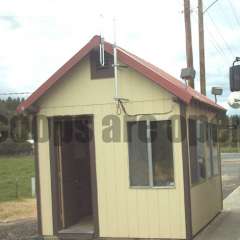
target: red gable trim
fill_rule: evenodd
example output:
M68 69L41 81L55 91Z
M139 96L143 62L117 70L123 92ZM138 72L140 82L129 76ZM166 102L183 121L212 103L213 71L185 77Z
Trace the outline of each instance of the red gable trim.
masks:
M195 90L185 86L185 85L178 80L163 71L155 66L120 48L118 48L118 57L121 62L129 66L138 72L151 80L182 100L184 102L188 104L190 103L192 99L202 102L213 107L218 110L226 110L218 105L208 98L199 93ZM38 100L41 96L45 94L47 90L51 87L84 57L88 54L91 50L99 45L100 37L95 35L86 45L56 72L42 85L25 101L18 106L17 111L21 112L25 110ZM112 54L113 51L112 44L105 42L105 49L108 53Z
M17 112L21 112L27 109L28 108L42 96L51 87L62 77L73 67L84 57L95 47L98 46L99 42L99 38L98 36L94 36L86 45L58 70L45 82L28 98L17 107Z

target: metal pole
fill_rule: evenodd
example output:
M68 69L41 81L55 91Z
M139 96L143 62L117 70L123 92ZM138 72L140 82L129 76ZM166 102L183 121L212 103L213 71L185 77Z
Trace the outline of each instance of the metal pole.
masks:
M205 68L205 56L204 31L204 27L203 10L203 4L202 0L198 0L198 16L199 34L199 54L200 72L200 83L201 93L204 95L206 95L206 85Z
M114 80L115 94L115 98L117 101L118 97L118 70L117 55L117 51L116 36L116 20L114 17L113 21L114 27L114 42L113 46L114 62Z
M189 68L193 68L193 59L192 42L191 24L190 3L190 0L184 0L184 16L185 24L186 42L186 48L187 66ZM194 79L192 78L190 79L189 80L189 84L193 89L194 87Z
M15 179L16 193L16 199L20 198L19 197L19 189L18 178Z

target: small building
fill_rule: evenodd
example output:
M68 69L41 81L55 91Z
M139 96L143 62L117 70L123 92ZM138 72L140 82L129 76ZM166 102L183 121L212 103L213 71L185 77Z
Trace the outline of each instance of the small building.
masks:
M219 146L217 140L217 117L225 113L225 109L214 102L155 66L121 48L117 48L118 63L118 84L120 99L114 99L113 45L104 41L105 57L105 66L99 64L99 50L100 36L94 36L85 46L55 73L26 100L18 107L18 111L34 115L37 197L39 235L45 238L74 239L112 238L125 239L191 239L213 219L222 209L222 196Z

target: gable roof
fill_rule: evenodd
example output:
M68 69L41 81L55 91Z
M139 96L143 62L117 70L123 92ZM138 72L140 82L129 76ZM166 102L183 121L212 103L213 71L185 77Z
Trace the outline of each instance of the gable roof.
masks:
M225 111L225 109L208 98L175 78L159 68L129 52L123 49L118 47L117 52L118 58L122 63L127 65L154 82L171 93L177 97L186 104L190 104L191 101L194 100L214 108L214 109L219 110ZM100 40L100 36L94 36L87 44L58 70L45 82L29 97L23 102L18 106L17 111L21 112L27 109L31 106L51 88L60 79L92 50L99 45ZM113 45L107 42L104 42L105 51L112 54L113 50Z

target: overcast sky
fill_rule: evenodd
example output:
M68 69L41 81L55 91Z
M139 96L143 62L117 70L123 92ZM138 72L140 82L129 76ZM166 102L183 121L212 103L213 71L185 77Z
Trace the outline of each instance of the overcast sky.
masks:
M117 39L118 45L154 64L178 78L182 67L186 67L183 7L183 0L101 0L89 0L85 1L75 0L43 0L39 1L29 0L0 0L0 87L0 93L11 92L32 92L51 75L96 34L100 32L101 26L104 26L105 39L112 42L113 34L112 18L117 17ZM212 86L218 86L224 88L224 94L219 99L219 103L228 108L227 101L229 94L229 87L228 70L235 57L240 55L240 0L219 0L205 15L205 33L206 55L207 87L208 96L212 97L210 91ZM197 0L192 0L192 26L194 53L194 66L197 72L196 81L196 88L199 89L198 39L197 26ZM214 0L204 0L204 9L211 4ZM100 14L104 14L104 24L100 23Z

